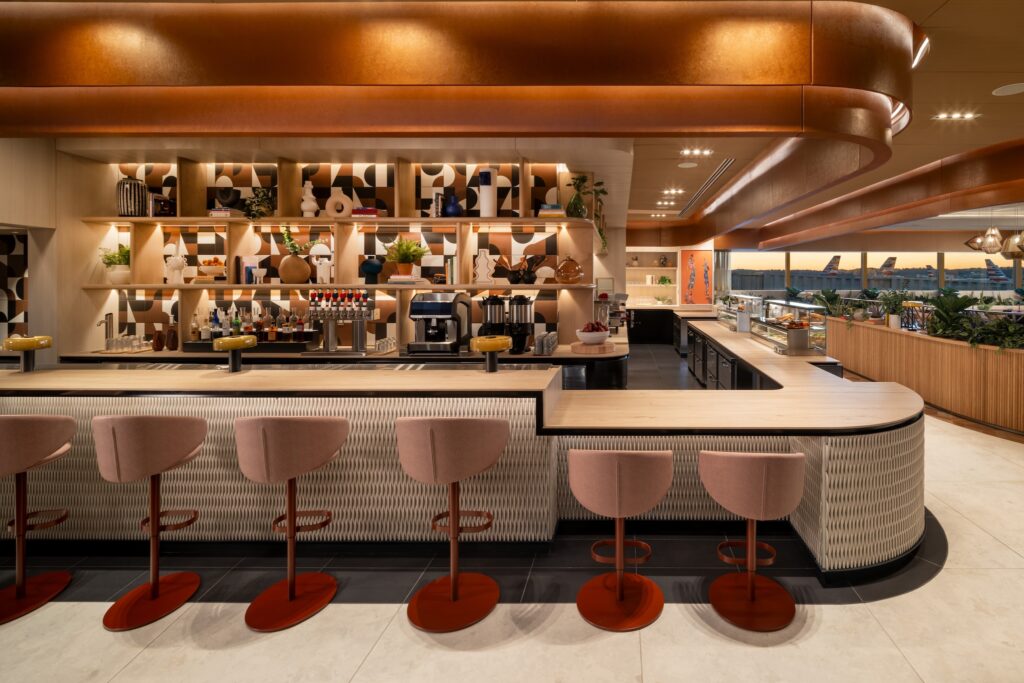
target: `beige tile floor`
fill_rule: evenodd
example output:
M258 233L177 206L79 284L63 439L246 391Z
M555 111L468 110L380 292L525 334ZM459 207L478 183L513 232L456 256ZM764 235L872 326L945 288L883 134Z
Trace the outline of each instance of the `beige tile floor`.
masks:
M927 505L945 530L950 550L944 567L930 582L907 594L866 604L800 606L795 624L776 634L748 634L724 624L707 605L670 604L657 624L639 633L609 634L582 623L572 604L501 604L490 618L467 631L438 637L410 628L401 605L332 605L316 618L288 632L270 635L250 633L242 623L243 604L194 603L163 621L130 634L108 634L99 625L104 603L54 603L0 630L0 681L188 681L352 681L615 682L738 681L951 681L1024 681L1024 445L927 417L926 422Z

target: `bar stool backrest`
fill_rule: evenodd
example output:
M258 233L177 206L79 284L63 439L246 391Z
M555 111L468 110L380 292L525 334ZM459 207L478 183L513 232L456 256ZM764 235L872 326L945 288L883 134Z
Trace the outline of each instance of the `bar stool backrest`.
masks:
M700 451L698 466L701 481L713 499L729 511L743 518L761 521L778 519L791 513L799 504L803 494L805 467L805 455L801 453L753 453Z
M327 416L282 416L267 417L237 418L234 423L239 465L244 475L251 480L260 483L274 483L287 481L320 468L337 458L349 434L350 424L348 418Z
M187 463L199 454L207 433L207 422L204 418L179 416L151 415L108 415L93 417L92 424L98 464L102 478L112 482L129 482L151 477Z
M68 445L76 432L76 423L71 417L51 415L23 414L21 415L0 415L0 476L7 476L26 471L50 459L63 454L69 449Z
M507 445L510 435L510 426L508 420L483 418L397 418L396 425L400 463L409 476L421 482L431 484L449 484L463 480L490 469L495 464Z
M574 495L585 508L601 516L613 518L633 517L645 513L657 505L665 496L671 484L673 474L672 451L641 451L581 450L571 449L568 454L569 484Z

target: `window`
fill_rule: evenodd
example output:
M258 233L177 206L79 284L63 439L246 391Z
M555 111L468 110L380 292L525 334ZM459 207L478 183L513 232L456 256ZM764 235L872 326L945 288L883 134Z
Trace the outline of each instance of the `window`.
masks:
M930 294L938 288L937 254L933 252L870 252L867 257L868 275L868 287L881 290L899 289Z
M785 252L765 252L729 251L730 289L736 291L764 291L783 290L785 286Z
M1013 261L1005 258L1000 254L990 254L973 252L953 252L945 254L945 286L964 292L997 292L1014 290L1013 278L1014 276Z
M791 252L791 282L793 287L803 290L817 291L823 289L832 289L848 291L858 291L862 289L861 270L861 252L836 253L832 252Z

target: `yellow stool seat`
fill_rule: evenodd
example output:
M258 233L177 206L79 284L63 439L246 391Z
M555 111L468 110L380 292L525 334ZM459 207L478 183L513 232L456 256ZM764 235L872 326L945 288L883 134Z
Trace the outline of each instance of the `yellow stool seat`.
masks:
M510 349L512 345L512 340L510 336L496 335L472 337L470 346L472 350L480 352L486 352L505 351Z
M3 349L10 351L31 351L48 348L52 346L52 336L34 336L32 337L9 337L4 340Z
M213 340L213 346L214 350L221 351L228 351L246 349L257 346L257 338L253 335L240 335L236 336L223 337Z

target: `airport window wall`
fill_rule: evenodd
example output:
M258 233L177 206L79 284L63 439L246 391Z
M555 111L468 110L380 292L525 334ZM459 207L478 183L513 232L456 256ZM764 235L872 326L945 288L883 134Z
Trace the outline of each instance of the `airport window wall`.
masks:
M730 285L731 291L758 292L783 290L785 286L786 268L786 256L784 252L761 252L733 251L729 253Z
M1012 260L1004 258L1001 254L988 254L981 252L956 252L945 254L945 286L964 292L986 293L1012 291L1014 287L1014 264Z
M790 252L791 286L801 290L814 290L829 289L858 291L862 288L861 267L861 252Z
M867 282L869 288L884 290L898 289L913 292L931 293L938 288L938 255L933 252L902 252L898 253L878 252L869 252L867 256Z

